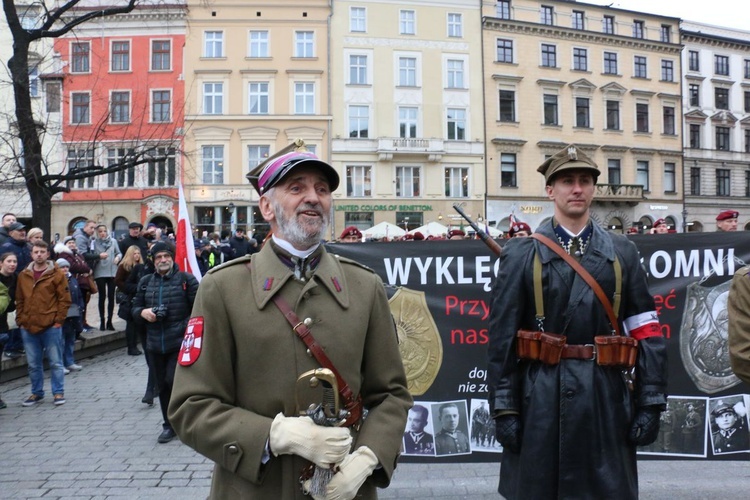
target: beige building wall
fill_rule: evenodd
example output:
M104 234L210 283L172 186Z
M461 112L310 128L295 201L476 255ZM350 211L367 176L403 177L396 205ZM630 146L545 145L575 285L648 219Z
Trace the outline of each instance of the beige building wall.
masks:
M297 138L303 138L322 159L329 159L330 124L328 26L330 8L327 0L308 0L301 2L252 3L241 0L229 0L219 3L189 2L188 32L185 51L186 113L184 185L192 224L202 232L241 227L264 234L267 227L257 211L257 196L245 176L251 168Z
M483 102L482 104L480 2L476 0L444 1L347 1L336 2L331 27L331 77L333 124L331 160L342 177L342 184L335 194L335 228L338 233L349 224L365 229L384 220L411 229L433 221L457 227L462 224L451 205L458 202L475 218L484 217ZM446 168L455 181L446 195ZM406 183L407 173L420 178Z
M534 227L552 215L552 206L544 194L544 179L535 169L550 155L570 143L578 144L600 167L596 200L592 208L593 218L611 229L624 232L633 225L647 231L656 219L665 217L674 229L682 230L682 185L679 19L592 5L580 2L513 0L505 10L502 3L485 3L483 24L485 67L484 79L487 138L487 200L489 219L505 230L510 213ZM648 113L637 122L637 109ZM501 174L505 159L506 175ZM620 118L614 120L615 108Z

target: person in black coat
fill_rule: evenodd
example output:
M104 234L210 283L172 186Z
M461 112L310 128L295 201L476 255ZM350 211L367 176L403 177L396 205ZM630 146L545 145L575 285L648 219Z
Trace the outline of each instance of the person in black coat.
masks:
M192 274L181 272L174 261L174 248L170 243L158 242L151 249L155 269L154 273L145 276L140 280L133 302L132 314L145 320L147 339L146 347L151 357L159 393L159 400L164 420L163 430L158 439L159 444L171 441L176 435L169 422L167 413L178 355L198 288L198 281Z
M610 234L591 219L589 209L594 197L599 168L581 149L571 144L547 160L537 170L545 176L547 196L553 204L555 217L540 225L531 237L511 239L504 245L493 290L489 323L488 372L490 415L494 420L497 441L504 446L498 491L506 498L588 498L633 499L638 497L636 447L649 445L658 437L660 413L666 409L667 372L667 351L654 304L636 246L623 235ZM612 312L613 324L603 304L574 268L556 252L557 248L579 263L603 290ZM635 354L634 381L624 376L630 363L618 361L607 366L601 343L623 347L624 360ZM535 333L543 356L534 358ZM551 241L552 249L537 239L540 235ZM619 330L621 338L610 341ZM555 351L560 357L545 355Z
M129 231L128 235L123 238L119 243L119 247L123 256L130 246L137 246L141 251L141 255L147 255L148 251L148 240L140 234L144 226L138 222L131 222L128 227Z
M244 230L239 228L235 231L235 235L229 239L229 243L232 252L231 257L233 259L239 258L249 254L254 253L254 249L250 241L244 236Z

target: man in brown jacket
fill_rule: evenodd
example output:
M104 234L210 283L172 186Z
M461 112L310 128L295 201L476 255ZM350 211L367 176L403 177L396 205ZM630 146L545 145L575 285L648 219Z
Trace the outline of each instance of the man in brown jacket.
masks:
M307 499L300 487L300 472L313 462L323 470L338 471L314 498L341 499L376 498L376 487L387 487L395 467L408 409L412 403L397 345L397 337L383 284L377 275L355 262L329 254L320 243L327 230L333 192L340 182L336 170L310 153L292 152L268 159L258 176L250 179L260 194L260 213L270 223L273 235L260 252L212 269L202 280L180 354L170 406L169 420L182 441L215 462L210 498L284 499ZM299 375L321 367L274 302L276 296L283 297L318 342L355 395L360 395L368 416L351 427L317 426L309 416L301 416L296 397L302 390L297 384Z
M28 371L32 386L32 393L22 404L26 407L34 406L44 399L44 388L43 357L46 350L49 361L51 376L51 387L55 405L65 404L64 389L64 375L62 357L62 327L71 303L66 275L51 261L47 260L49 256L49 245L41 240L33 243L32 252L32 262L18 275L16 293L17 322L20 327L27 359Z
M745 266L737 271L732 280L728 297L727 306L729 320L728 325L729 356L732 369L737 376L746 383L750 385L750 266Z

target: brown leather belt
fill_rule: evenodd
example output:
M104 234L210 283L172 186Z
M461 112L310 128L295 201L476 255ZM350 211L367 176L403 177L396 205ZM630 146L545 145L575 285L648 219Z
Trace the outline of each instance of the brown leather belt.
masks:
M594 360L596 351L595 350L594 345L590 344L580 345L564 344L561 357L565 359L575 359Z

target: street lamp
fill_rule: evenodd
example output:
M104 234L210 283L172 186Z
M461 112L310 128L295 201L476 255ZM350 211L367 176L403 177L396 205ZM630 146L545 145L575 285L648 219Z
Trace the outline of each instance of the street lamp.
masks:
M232 234L234 234L236 230L236 221L235 217L236 207L233 202L230 201L227 207L230 213L230 229Z

